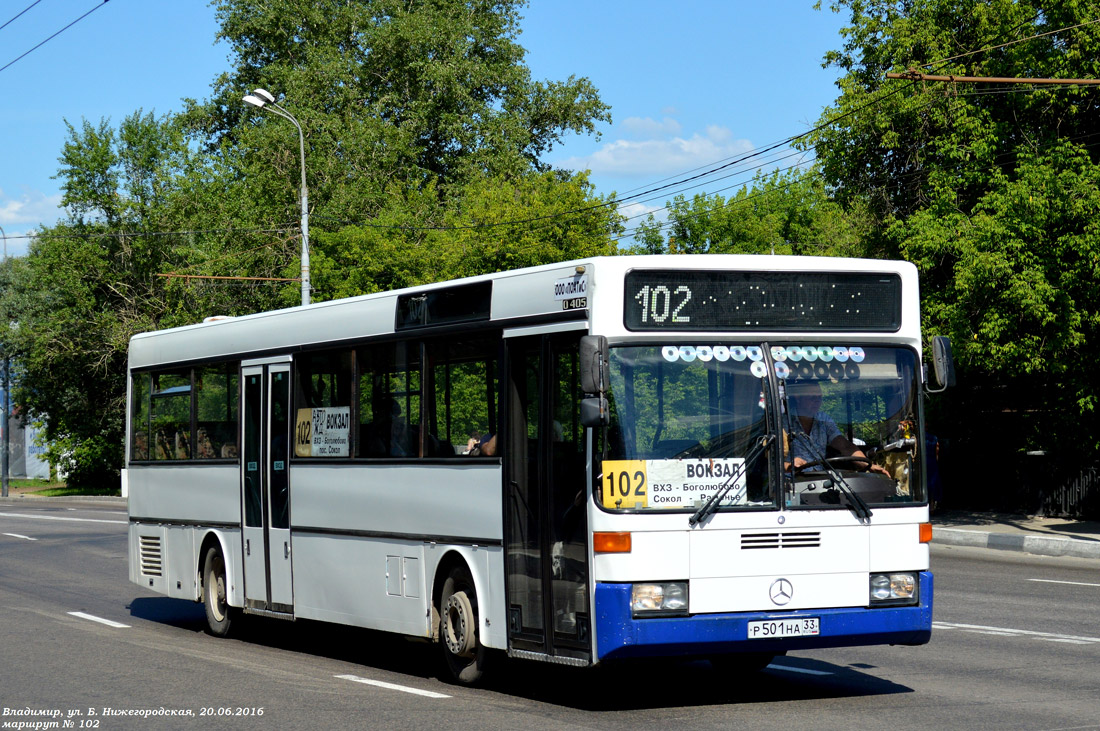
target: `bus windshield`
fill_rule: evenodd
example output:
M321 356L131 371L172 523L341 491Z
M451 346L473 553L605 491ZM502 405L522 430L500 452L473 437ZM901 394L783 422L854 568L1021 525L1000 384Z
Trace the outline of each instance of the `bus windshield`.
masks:
M845 508L853 492L867 505L885 507L918 504L926 501L920 476L923 445L918 445L916 355L907 348L839 344L779 343L636 345L613 347L610 353L609 424L601 454L598 503L606 510L695 511L721 489L720 509L775 509L781 500L787 509ZM757 459L758 448L771 435L770 447Z

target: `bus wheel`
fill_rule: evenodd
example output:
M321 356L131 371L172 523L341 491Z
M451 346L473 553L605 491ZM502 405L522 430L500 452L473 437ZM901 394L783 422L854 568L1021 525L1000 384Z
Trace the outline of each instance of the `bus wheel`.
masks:
M203 595L209 634L225 638L229 633L232 617L232 610L227 601L226 573L224 559L218 547L212 545L205 553L203 573Z
M460 684L473 685L482 679L485 669L487 651L478 638L478 626L477 599L472 580L464 570L454 568L444 582L441 599L439 632L445 662L451 677Z

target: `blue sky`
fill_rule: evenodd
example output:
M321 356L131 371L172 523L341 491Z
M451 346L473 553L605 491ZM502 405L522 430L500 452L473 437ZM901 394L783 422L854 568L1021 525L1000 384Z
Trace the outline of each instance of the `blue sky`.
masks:
M544 158L558 167L590 169L599 193L624 192L793 136L810 128L837 95L835 70L820 67L825 51L840 47L844 16L813 8L813 0L681 0L675 3L644 0L534 0L525 11L520 43L528 50L527 63L536 79L563 80L572 74L589 77L611 107L613 123L601 125L601 139L572 136ZM159 114L180 110L182 97L205 98L216 75L228 69L228 47L213 43L217 27L214 9L201 0L42 0L0 30L0 68L95 7L96 11L0 73L0 225L7 235L10 255L26 251L25 232L59 219L58 156L67 137L66 120L78 128L83 120L116 122L138 109ZM0 0L0 25L6 23L36 0ZM715 192L732 183L728 180L688 192ZM661 207L663 199L644 202L645 210Z

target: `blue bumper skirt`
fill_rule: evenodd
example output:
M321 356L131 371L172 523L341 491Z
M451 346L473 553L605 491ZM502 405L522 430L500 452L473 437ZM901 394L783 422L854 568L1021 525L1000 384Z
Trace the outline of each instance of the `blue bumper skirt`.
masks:
M915 606L870 608L860 607L774 612L721 613L680 617L664 617L632 618L630 608L630 583L597 583L595 593L595 618L598 659L605 660L635 657L700 656L742 652L764 652L771 653L807 649L886 644L917 645L929 643L932 628L933 576L928 571L920 573L919 588L920 604ZM757 620L797 619L803 617L817 617L820 621L820 635L749 640L747 636L747 623Z

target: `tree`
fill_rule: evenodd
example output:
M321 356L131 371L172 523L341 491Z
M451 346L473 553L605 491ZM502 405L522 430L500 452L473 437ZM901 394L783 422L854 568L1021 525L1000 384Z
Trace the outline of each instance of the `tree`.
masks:
M159 276L167 273L287 278L298 276L298 132L285 121L245 106L240 97L258 86L282 93L305 130L317 299L350 295L610 250L619 219L582 176L549 169L540 158L567 133L594 133L596 122L611 119L588 79L534 82L517 43L520 0L343 1L219 0L220 35L232 48L232 68L215 81L213 99L201 103L187 99L184 113L158 118L137 111L114 129L108 121L72 127L59 162L68 220L41 232L25 261L9 267L0 306L18 326L1 337L24 369L19 398L31 416L45 420L47 437L68 447L79 463L69 479L78 484L118 481L124 420L126 349L134 333L199 321L210 314L234 315L297 304L298 285L212 282Z
M846 210L833 200L817 169L783 171L757 173L751 186L744 186L731 197L696 195L690 201L679 195L668 205L668 222L659 222L652 213L636 232L638 243L634 250L643 253L721 253L859 256L868 218L858 206L852 205Z
M1096 226L1098 154L1095 144L1100 94L1095 87L976 87L885 79L885 73L914 67L938 74L1011 77L1096 78L1100 69L1100 28L1094 23L1095 3L1071 1L1054 5L1003 0L977 4L940 0L919 0L902 4L880 0L839 0L832 9L852 13L842 49L828 54L825 63L844 70L837 103L822 114L822 126L803 144L816 150L823 174L843 204L865 206L873 218L867 246L878 255L911 259L921 271L925 331L951 335L962 386L950 400L942 399L934 407L942 430L1009 470L1023 451L1059 447L1079 471L1100 444L1096 386L1079 366L1100 356L1099 305L1094 285L1100 242Z

